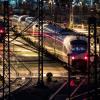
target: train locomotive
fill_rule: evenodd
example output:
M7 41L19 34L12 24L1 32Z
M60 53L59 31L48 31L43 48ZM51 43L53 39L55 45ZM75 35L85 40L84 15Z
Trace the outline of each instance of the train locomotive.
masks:
M45 22L43 25L43 45L46 50L50 53L55 56L62 61L66 63L69 63L68 60L70 61L70 65L71 64L74 69L80 70L84 72L84 70L85 72L87 67L86 66L88 58L87 51L87 38L83 35L82 35L79 33L67 28L65 29L60 27L60 26L50 22L50 23ZM32 28L31 27L28 31L34 36L37 41L38 39L38 24L36 24L36 21Z

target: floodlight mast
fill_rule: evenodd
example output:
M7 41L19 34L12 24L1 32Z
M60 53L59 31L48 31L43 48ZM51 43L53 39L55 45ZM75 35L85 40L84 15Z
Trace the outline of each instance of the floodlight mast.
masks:
M3 100L7 100L5 99L10 100L10 46L9 42L10 44L9 39L9 1L7 0L3 0L3 4L4 8L3 12L4 26L4 35L5 33L3 40ZM9 96L6 96L7 95Z

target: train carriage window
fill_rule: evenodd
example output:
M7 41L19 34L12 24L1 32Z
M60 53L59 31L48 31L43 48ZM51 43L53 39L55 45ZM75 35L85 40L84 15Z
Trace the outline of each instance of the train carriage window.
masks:
M74 40L70 42L72 43L70 44L76 44L87 45L87 42L83 40Z

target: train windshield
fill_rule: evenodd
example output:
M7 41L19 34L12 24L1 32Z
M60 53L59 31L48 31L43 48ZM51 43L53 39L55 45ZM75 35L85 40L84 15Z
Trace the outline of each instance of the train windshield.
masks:
M59 32L60 35L65 35L63 36L68 35L72 33L73 33L73 31L67 28L65 29L61 29Z
M83 40L74 40L71 42L72 48L72 53L83 53L87 51L87 42Z

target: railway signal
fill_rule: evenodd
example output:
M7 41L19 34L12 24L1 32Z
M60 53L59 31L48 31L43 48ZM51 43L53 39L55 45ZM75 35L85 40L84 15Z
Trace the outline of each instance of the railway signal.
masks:
M0 43L2 43L5 35L5 29L3 25L3 22L0 22Z
M70 81L70 85L71 87L75 87L76 85L74 80L72 78Z

